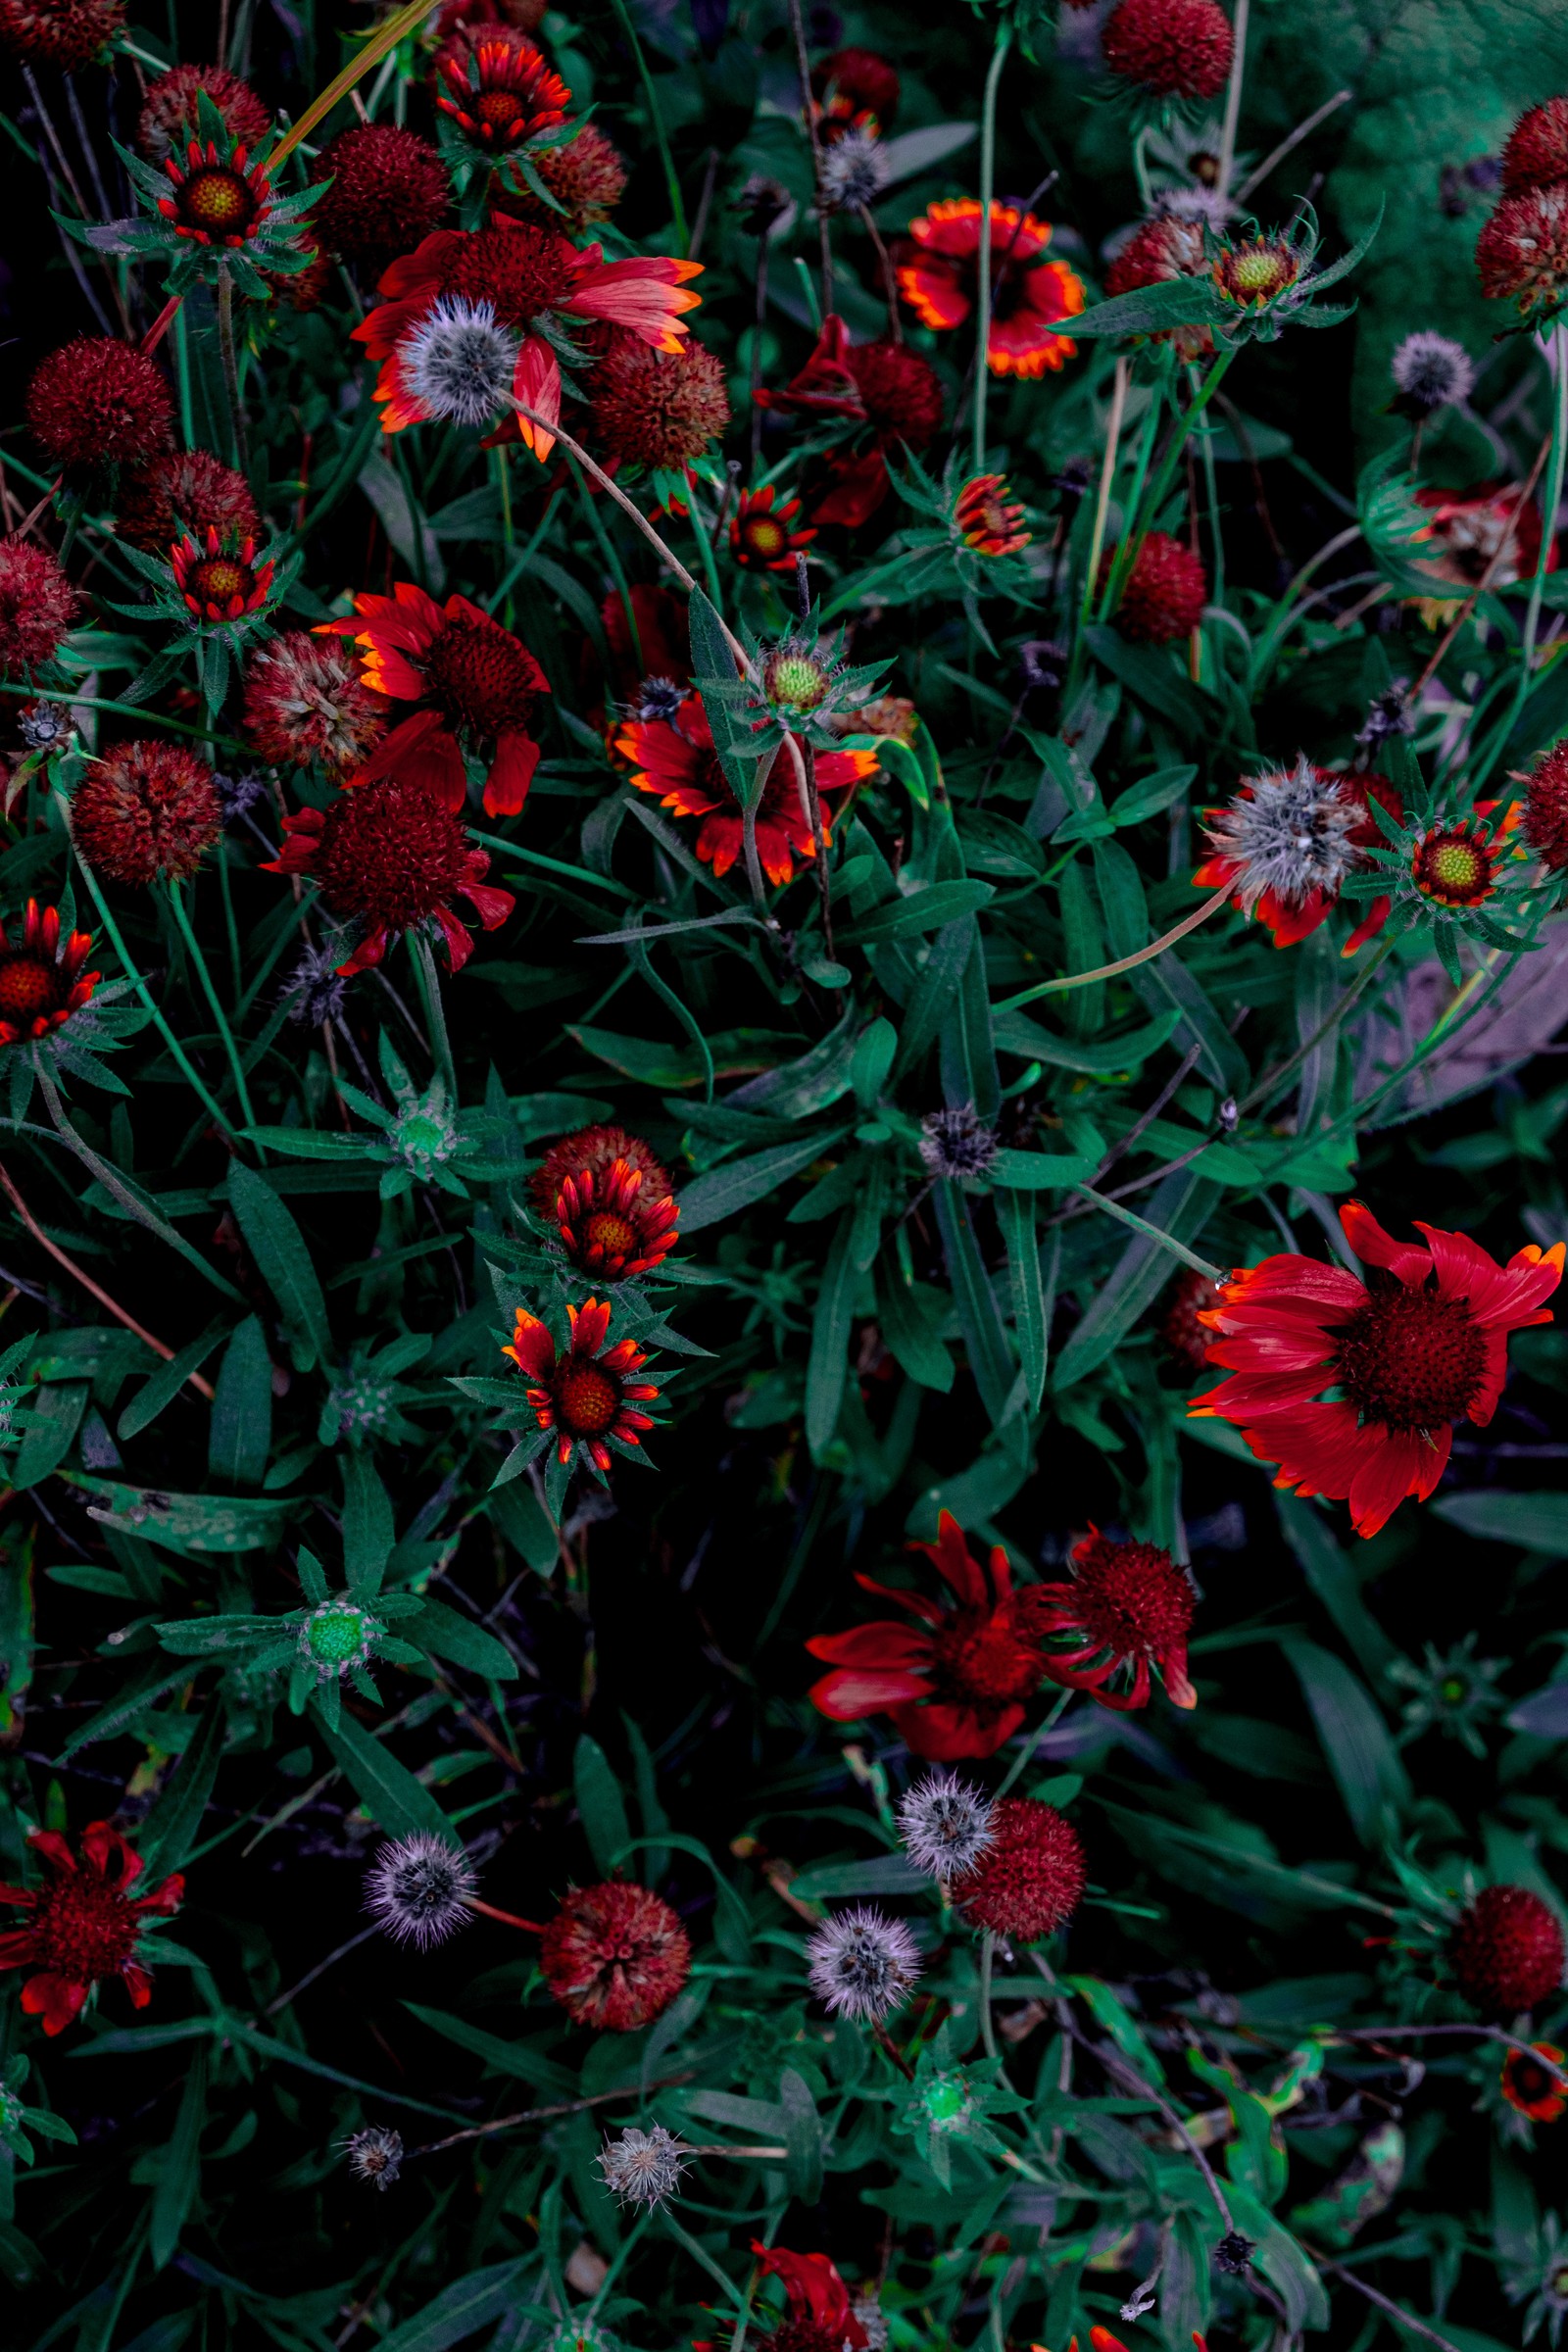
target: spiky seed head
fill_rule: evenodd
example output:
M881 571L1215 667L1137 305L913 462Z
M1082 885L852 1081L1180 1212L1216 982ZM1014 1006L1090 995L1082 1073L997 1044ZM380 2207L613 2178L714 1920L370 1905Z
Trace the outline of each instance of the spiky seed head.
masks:
M929 1112L921 1121L920 1158L932 1176L959 1181L984 1175L994 1161L999 1146L994 1132L981 1121L972 1103Z
M891 168L884 143L870 128L851 128L825 150L821 165L820 196L823 212L853 212L875 203L888 183Z
M436 1833L415 1832L380 1848L367 1876L365 1906L380 1929L395 1939L427 1951L446 1940L471 1917L467 1906L478 1885L474 1869L464 1850Z
M899 1808L899 1822L906 1852L917 1869L945 1884L971 1868L990 1839L992 1801L982 1788L951 1772L933 1771L910 1788Z
M1250 914L1265 895L1296 908L1314 891L1336 894L1358 858L1348 836L1364 818L1359 804L1341 790L1341 781L1301 756L1290 769L1271 769L1245 780L1244 787L1207 829L1207 839L1218 854L1237 862L1234 902Z
M404 2154L404 2144L401 2134L394 2129L370 2125L351 2135L343 2143L352 2175L384 2193L398 2179Z
M685 2146L662 2126L656 2124L647 2132L629 2126L618 2137L608 2139L597 2161L608 2188L627 2206L656 2208L680 2192Z
M919 1951L912 1935L904 1924L862 1904L824 1921L808 1940L808 1951L809 1981L813 1991L834 2014L879 2022L902 2004L920 1974Z
M1443 406L1464 403L1474 387L1476 370L1467 353L1455 340L1435 331L1419 330L1404 337L1391 358L1391 372L1402 405L1419 416L1430 416Z
M489 424L509 406L518 349L516 333L499 321L491 302L471 302L459 296L442 296L405 336L400 370L409 389L434 416L470 428Z

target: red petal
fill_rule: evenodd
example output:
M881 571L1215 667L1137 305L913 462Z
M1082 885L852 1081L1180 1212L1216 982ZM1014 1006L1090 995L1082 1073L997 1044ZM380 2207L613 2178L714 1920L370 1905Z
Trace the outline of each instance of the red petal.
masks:
M540 747L524 734L509 731L498 738L483 797L484 811L491 816L516 814L523 808L540 755Z

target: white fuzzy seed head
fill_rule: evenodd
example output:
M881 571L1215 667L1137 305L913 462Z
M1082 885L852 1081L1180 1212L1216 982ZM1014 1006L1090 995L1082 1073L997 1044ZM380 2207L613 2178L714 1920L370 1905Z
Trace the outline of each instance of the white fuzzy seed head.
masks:
M628 2207L656 2208L677 2194L685 2168L681 2160L686 2151L683 2143L658 2123L648 2132L629 2127L616 2138L608 2139L597 2161L607 2187Z
M825 1920L808 1940L808 1953L811 1989L833 2013L878 2022L902 2004L920 1974L919 1950L908 1928L865 1905Z
M404 2143L397 2130L371 2125L351 2135L343 2144L352 2175L383 2192L397 2180L404 2154Z
M1475 383L1475 368L1467 353L1453 339L1433 331L1421 330L1406 336L1392 355L1391 371L1396 388L1407 407L1427 416L1444 406L1467 401Z
M899 1821L906 1852L917 1869L947 1885L969 1870L992 1838L992 1802L983 1790L949 1772L932 1772L909 1788L899 1809Z
M890 168L883 142L872 132L862 128L851 128L824 150L821 167L821 201L824 212L854 211L875 203L888 182Z
M464 1850L434 1833L417 1832L380 1848L366 1878L366 1907L381 1930L396 1939L428 1950L448 1939L470 1916L467 1905L477 1886L474 1870Z
M517 337L497 319L492 304L443 295L404 337L399 368L405 384L432 417L469 427L489 424L509 406L518 347Z
M1288 907L1297 907L1315 890L1336 894L1358 860L1348 835L1364 819L1360 806L1341 789L1341 779L1320 773L1302 755L1292 769L1272 769L1245 780L1245 787L1206 828L1209 843L1221 857L1235 860L1239 868L1233 888L1235 903L1249 914L1266 894Z

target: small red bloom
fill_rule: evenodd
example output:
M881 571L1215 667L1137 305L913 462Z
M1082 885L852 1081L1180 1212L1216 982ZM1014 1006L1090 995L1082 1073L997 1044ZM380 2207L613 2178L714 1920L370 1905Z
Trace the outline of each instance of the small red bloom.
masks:
M236 545L225 542L215 528L208 528L203 544L188 535L172 548L169 557L178 591L192 616L211 623L231 622L265 608L272 587L275 568L270 560L257 566L255 541L248 537Z
M992 278L992 306L987 357L992 373L1031 378L1060 369L1078 348L1067 336L1052 330L1084 309L1085 293L1081 280L1065 264L1042 260L1053 233L1051 226L1015 207L993 202L989 237ZM919 258L896 270L900 294L925 325L938 330L957 327L969 317L977 299L983 213L977 201L965 198L937 202L908 225Z
M1137 643L1167 644L1190 634L1199 625L1209 594L1206 572L1200 559L1182 542L1163 532L1152 531L1146 535L1124 582L1114 619L1121 633ZM1116 551L1109 548L1102 559L1101 581L1103 585Z
M1423 1244L1397 1244L1359 1201L1339 1211L1348 1241L1371 1272L1365 1284L1342 1267L1284 1252L1235 1272L1219 1308L1201 1319L1220 1335L1208 1357L1234 1375L1188 1408L1196 1415L1219 1415L1237 1424L1255 1455L1279 1465L1275 1485L1348 1502L1358 1534L1374 1535L1407 1494L1430 1497L1447 1465L1454 1422L1488 1426L1504 1386L1508 1334L1553 1318L1543 1304L1561 1281L1565 1246L1525 1246L1502 1267L1468 1237L1418 1223Z
M1545 186L1568 178L1568 98L1558 96L1525 110L1513 125L1501 155L1501 184L1505 194L1514 195L1528 188Z
M51 661L62 641L85 610L85 600L73 585L51 550L16 536L0 539L0 676L16 678Z
M1102 28L1102 43L1106 67L1119 77L1156 95L1197 100L1211 98L1224 86L1232 65L1234 38L1231 24L1215 0L1119 0Z
M127 887L146 888L157 880L174 880L192 875L221 832L222 811L210 767L194 753L177 744L144 738L116 744L88 766L71 804L72 838L82 857L100 875Z
M624 193L630 171L623 156L596 123L589 122L568 142L539 147L527 158L535 173L564 212L557 214L544 205L523 176L519 164L513 161L499 179L491 196L494 210L540 226L577 232L610 219Z
M1568 291L1568 184L1557 182L1545 187L1531 186L1516 194L1504 196L1480 232L1475 255L1483 293L1492 298L1512 298L1523 317L1542 306L1556 307Z
M248 82L220 64L179 63L151 81L138 122L137 145L143 157L161 164L175 147L185 147L198 129L200 96L205 94L220 113L231 136L247 148L254 147L272 128L270 112Z
M838 50L811 69L810 87L820 109L820 119L831 136L832 127L860 126L870 119L886 133L897 114L901 86L898 72L886 58L875 52L853 46Z
M173 402L155 362L132 345L114 338L80 336L47 356L32 374L24 401L29 429L48 455L60 466L93 467L116 463L140 464L172 445Z
M1568 2102L1563 2076L1564 2050L1546 2042L1531 2043L1532 2055L1511 2048L1504 2059L1500 2077L1502 2094L1507 2103L1532 2121L1550 2124L1559 2118Z
M425 786L403 776L389 776L342 795L325 812L308 808L283 820L286 841L278 857L262 870L313 875L327 912L362 925L361 943L339 970L352 973L378 964L393 937L433 920L445 938L452 971L460 970L472 952L472 936L454 911L451 901L466 897L485 930L505 922L515 903L512 894L483 882L490 861L452 813Z
M40 1039L62 1026L90 1000L101 973L81 970L93 947L91 935L74 931L62 936L59 909L52 906L40 909L37 901L27 901L20 944L13 941L0 923L0 1047L28 1039Z
M0 1900L30 1913L27 1925L0 1936L0 1969L36 1967L22 1988L23 2011L40 2017L46 2035L56 2036L74 2020L102 1979L122 1977L135 2008L148 2005L152 1983L138 1956L139 1939L149 1919L175 1913L183 1896L183 1878L175 1874L142 1896L128 1892L143 1868L142 1860L109 1823L98 1820L81 1832L78 1862L66 1838L55 1832L32 1832L27 1840L49 1873L49 1883L36 1890L0 1885Z
M250 662L245 674L243 721L249 741L262 758L279 766L321 765L338 783L359 768L383 734L389 710L386 698L363 683L352 650L304 631L291 631L270 641Z
M1075 1911L1087 1886L1087 1866L1078 1834L1057 1810L1036 1799L1004 1797L992 1807L988 1843L970 1871L953 1884L953 1897L968 1921L1012 1941L1030 1943L1054 1935Z
M558 1356L555 1341L544 1322L517 1308L512 1345L503 1349L534 1383L524 1393L540 1429L555 1430L557 1457L565 1466L580 1444L602 1473L612 1466L609 1441L638 1447L642 1432L655 1426L652 1417L634 1407L659 1396L658 1385L628 1379L646 1364L648 1355L627 1338L605 1349L612 1314L611 1304L590 1298L579 1308L568 1304L569 1343L565 1353Z
M673 1908L652 1890L615 1879L592 1886L571 1888L540 1936L540 1964L550 1990L574 2021L600 2031L630 2033L650 2024L665 2010L684 1985L690 1973L691 1951L689 1936Z
M960 490L955 512L956 523L966 544L984 557L999 558L1014 554L1030 543L1032 533L1016 528L1027 511L1022 504L1008 503L1008 485L1004 476L990 472L969 479Z
M844 2352L844 2347L864 2348L870 2340L857 2316L847 2287L834 2263L822 2252L802 2254L751 2241L761 2275L777 2277L784 2282L789 2314L771 2329L765 2340L776 2352Z
M329 182L313 215L310 233L323 246L373 278L438 228L449 216L451 196L448 174L437 148L417 132L389 123L368 123L347 128L330 141L313 163L310 176L315 183Z
M355 617L319 625L318 633L352 636L362 649L363 683L390 700L418 706L371 751L355 784L393 774L427 785L456 813L466 799L466 747L489 762L482 804L488 814L514 814L522 809L541 751L531 732L540 698L551 690L535 659L521 641L462 596L450 596L443 607L412 583L399 582L392 596L357 595Z
M0 0L0 44L27 65L51 67L72 74L92 63L110 40L124 27L125 0Z
M1204 275L1210 266L1201 224L1161 213L1142 223L1108 266L1104 282L1107 298L1184 277ZM1150 340L1173 342L1184 359L1209 356L1213 349L1212 331L1204 326L1185 326L1157 331Z
M589 407L590 436L609 468L637 466L680 471L707 452L710 442L726 430L731 414L722 362L690 336L676 352L656 351L630 329L610 329L605 348L584 382Z
M499 155L564 122L572 92L528 35L512 27L481 28L464 27L437 53L430 78L436 105L469 141L488 155Z
M937 1762L993 1755L1015 1732L1046 1670L1033 1613L1033 1591L1014 1596L1006 1554L1000 1545L991 1550L989 1577L974 1560L953 1514L942 1512L937 1543L910 1545L928 1556L958 1602L949 1611L921 1595L886 1587L859 1573L856 1579L862 1589L898 1605L918 1621L915 1629L891 1620L866 1622L843 1634L814 1637L806 1647L834 1668L808 1693L818 1710L834 1721L851 1722L869 1714L889 1714L913 1753Z
M259 514L245 476L203 450L167 451L122 478L116 506L117 536L145 552L166 551L186 531L203 541L210 530L222 539L254 540L262 530Z
M1549 873L1568 869L1568 742L1544 753L1528 779L1522 826L1524 839Z
M1417 843L1412 857L1411 875L1416 892L1436 905L1451 910L1478 906L1494 894L1502 840L1511 829L1512 810L1497 827L1471 816L1457 818L1448 824L1429 829Z
M830 487L812 506L813 523L858 528L879 508L889 489L887 455L903 446L922 451L940 428L943 416L942 383L927 361L888 336L863 345L851 345L843 318L831 313L806 365L781 392L759 389L755 397L760 407L816 418L842 418L865 429L829 459Z
M1043 1635L1070 1636L1074 1646L1046 1651L1046 1672L1063 1688L1090 1690L1100 1703L1121 1711L1147 1706L1151 1693L1151 1668L1156 1669L1173 1703L1185 1709L1197 1705L1197 1694L1187 1675L1187 1642L1195 1607L1192 1583L1164 1549L1149 1544L1111 1542L1092 1527L1089 1536L1072 1548L1073 1581L1042 1586L1030 1593L1032 1628ZM1130 1686L1114 1692L1109 1685L1130 1676Z
M1191 1377L1207 1372L1210 1333L1201 1320L1202 1314L1221 1305L1224 1287L1192 1267L1179 1274L1169 1292L1165 1312L1158 1327L1161 1340L1175 1362Z
M552 1145L530 1186L542 1213L557 1223L567 1257L590 1275L613 1281L650 1271L675 1247L678 1212L669 1178L645 1142L614 1127L590 1126Z
M177 235L203 246L238 249L266 222L273 208L272 186L265 163L250 163L248 146L231 135L220 152L218 142L189 139L181 156L173 148L162 161L173 193L159 199L158 209Z
M1300 274L1300 258L1281 239L1260 237L1223 246L1213 261L1210 273L1216 289L1227 300L1242 310L1260 310L1294 285Z
M1366 813L1344 833L1345 848L1359 853L1382 846L1386 838L1369 810L1374 800L1398 822L1403 817L1402 798L1392 781L1374 770L1357 773L1334 771L1311 765L1311 772L1340 802L1357 805ZM1248 910L1266 926L1278 948L1295 945L1319 928L1339 902L1339 890L1313 886L1291 898L1272 888L1261 891ZM1216 851L1194 872L1193 881L1199 887L1213 889L1242 880L1247 868L1242 858L1218 843L1213 831L1209 841ZM1371 901L1341 951L1346 957L1353 954L1383 927L1392 906L1391 898L1381 895ZM1217 826L1225 822L1225 810L1204 809L1205 824ZM1253 788L1244 780L1237 795L1238 801L1250 801ZM1353 866L1362 867L1368 860L1357 855Z
M699 697L692 695L671 720L632 721L617 738L615 749L633 765L632 783L683 816L702 816L696 844L699 858L711 863L716 876L726 873L744 854L743 815L714 751L710 723ZM757 850L764 874L778 886L793 876L793 857L815 856L814 831L801 801L793 759L781 744L764 784L756 819ZM876 768L874 753L818 751L815 756L815 772L822 808L824 838L829 838L829 795L844 791Z
M798 498L774 509L775 486L769 483L762 490L743 492L729 524L730 549L735 561L744 568L760 570L793 570L796 554L816 538L815 528L796 530L791 527L802 507Z
M1564 1939L1558 1920L1544 1902L1529 1888L1506 1885L1485 1887L1462 1914L1449 1941L1448 1956L1460 1992L1473 2007L1491 2017L1510 2018L1549 2000L1561 1987L1565 1954Z

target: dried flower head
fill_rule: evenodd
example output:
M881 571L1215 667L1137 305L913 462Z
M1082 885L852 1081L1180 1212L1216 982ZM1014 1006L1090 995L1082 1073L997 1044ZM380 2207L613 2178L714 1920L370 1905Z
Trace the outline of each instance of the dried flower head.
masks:
M822 209L825 213L852 212L874 205L887 185L892 172L886 147L871 126L849 127L825 149L822 159L819 195Z
M1243 788L1206 828L1206 839L1218 856L1235 862L1234 903L1250 915L1267 895L1286 907L1299 906L1313 891L1336 894L1359 860L1350 836L1363 812L1341 791L1341 780L1311 762L1302 755L1290 769L1271 769L1245 780Z
M26 387L25 408L29 429L44 451L61 466L85 468L145 462L172 444L173 409L169 389L154 361L132 345L111 337L80 336L44 358Z
M386 729L388 700L362 681L358 662L339 640L292 630L272 640L248 662L245 678L242 721L250 743L261 757L280 767L319 765L340 782L361 765Z
M596 1886L571 1889L540 1936L540 1964L550 1990L574 2021L600 2031L634 2032L660 2016L686 1984L691 1962L691 1943L676 1912L654 1891L613 1879Z
M1565 1940L1558 1920L1539 1895L1524 1886L1504 1885L1483 1888L1461 1915L1448 1944L1448 1959L1461 1993L1474 2008L1492 2018L1511 2018L1550 1999L1562 1985Z
M13 535L0 540L0 677L19 678L52 660L60 644L85 610L85 598L74 588L50 549Z
M222 811L209 766L192 752L177 744L139 739L115 745L88 768L72 802L72 831L78 851L101 876L131 888L145 888L157 880L176 880L193 874L222 830Z
M403 369L408 386L432 417L469 427L490 426L510 406L520 340L513 330L499 322L490 302L471 303L459 296L443 296L416 322L403 343Z
M423 1952L443 1942L469 1921L469 1903L477 1885L474 1869L462 1847L436 1833L415 1832L380 1848L367 1876L365 1905L381 1931L399 1941L411 1942Z
M959 1182L984 1176L993 1164L999 1146L997 1135L979 1117L972 1103L928 1112L921 1120L920 1158L933 1177Z
M1220 2239L1214 2251L1214 2264L1224 2274L1239 2277L1246 2276L1250 2269L1255 2242L1235 2230L1228 2230Z
M1482 229L1475 253L1483 293L1494 299L1513 298L1521 315L1558 306L1568 289L1568 183L1557 182L1545 187L1530 187L1503 198Z
M402 2136L395 2129L370 2125L350 2135L343 2143L350 2170L356 2179L366 2181L384 2193L398 2179L405 2151Z
M647 2132L630 2126L616 2137L608 2139L597 2161L607 2186L626 2207L657 2208L678 2193L684 2171L685 2144L657 2123Z
M248 148L257 145L271 128L271 114L248 82L217 63L181 62L150 82L137 124L136 142L140 153L151 162L162 163L175 147L183 149L199 131L199 97L205 93L221 116L232 137Z
M1124 582L1114 618L1120 633L1136 642L1166 644L1188 635L1200 625L1208 595L1207 575L1200 558L1182 542L1165 533L1152 530L1145 536ZM1102 585L1108 576L1116 551L1110 548L1102 559Z
M122 476L116 505L117 533L121 539L146 552L165 553L186 532L203 541L211 530L222 541L256 539L261 531L261 518L244 475L202 449L167 451Z
M1209 267L1203 222L1180 217L1176 200L1190 191L1175 191L1162 198L1162 210L1140 225L1116 253L1107 270L1104 282L1107 298L1184 277L1198 277ZM1212 332L1205 326L1187 326L1164 330L1152 339L1172 341L1185 359L1205 356L1212 351ZM1209 190L1192 191L1207 198Z
M1475 382L1475 367L1461 345L1437 331L1420 330L1403 337L1391 358L1391 372L1402 407L1413 416L1427 416L1446 405L1460 405L1468 399Z
M510 217L575 233L610 219L624 193L630 172L625 158L598 125L590 122L564 144L539 146L527 158L533 172L562 211L554 211L539 198L514 159L496 184L491 205Z
M1533 187L1544 187L1568 178L1568 97L1557 96L1524 110L1512 127L1500 158L1500 182L1505 193L1512 195Z
M833 2013L878 2023L902 2004L921 1973L919 1949L907 1926L867 1906L859 1905L826 1919L809 1937L807 1952L811 1989Z
M337 1021L341 1014L349 980L338 970L342 951L336 947L307 947L280 993L289 1003L289 1020L299 1026L319 1026Z
M955 1886L955 1898L969 1921L1012 1941L1030 1943L1054 1935L1074 1913L1087 1886L1087 1870L1082 1845L1070 1824L1053 1807L1033 1798L1004 1797L993 1808L990 1839L973 1869Z
M912 1786L901 1802L898 1818L906 1852L916 1868L945 1885L971 1869L990 1839L993 1805L985 1790L951 1772L930 1772Z
M0 0L0 44L26 65L48 67L72 74L92 63L124 25L125 0Z
M1524 839L1549 872L1568 870L1568 741L1544 752L1528 778L1522 827Z
M1184 1269L1173 1282L1158 1333L1172 1359L1189 1375L1200 1374L1208 1369L1208 1348L1213 1335L1200 1319L1203 1313L1214 1310L1221 1301L1222 1286L1195 1268Z
M612 331L605 351L586 379L592 439L607 463L680 470L705 454L710 442L725 431L731 416L723 367L718 357L689 336L676 352L658 352L626 328Z
M450 206L450 185L446 168L434 144L416 132L390 123L367 123L348 128L329 141L311 167L312 182L330 182L313 213L312 231L318 242L373 279L397 257L410 253L447 219Z
M1224 87L1231 67L1234 39L1231 23L1215 0L1119 0L1102 29L1102 47L1106 66L1118 78L1158 96L1194 100L1209 99Z

